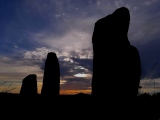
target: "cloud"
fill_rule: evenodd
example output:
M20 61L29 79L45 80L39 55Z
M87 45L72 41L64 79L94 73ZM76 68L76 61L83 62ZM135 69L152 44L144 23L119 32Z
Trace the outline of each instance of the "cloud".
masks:
M140 93L151 93L149 94L159 93L160 91L160 79L159 78L157 79L150 79L144 80L140 82L140 86L142 86L141 90L140 88Z
M84 73L89 74L91 73L92 55L92 51L90 49L86 49L71 51L69 52L65 51L65 52L60 50L58 51L53 49L49 49L44 47L40 48L36 48L35 50L31 51L23 51L23 63L27 65L35 65L39 66L43 71L44 69L45 61L48 53L51 52L55 52L58 58L60 66L61 77L65 76L72 75L72 76L78 73Z
M72 30L73 31L69 31L63 35L58 36L50 35L49 35L46 33L31 34L31 39L36 41L36 42L42 46L46 46L47 48L51 48L56 50L70 52L70 51L74 51L78 50L77 51L81 49L91 48L92 44L91 43L91 38L90 34L86 33L82 31Z
M124 4L123 0L115 0L114 2L117 8L119 8L119 7L124 5Z
M158 1L156 0L147 0L145 1L144 1L143 5L148 6Z
M90 48L90 53L91 51L91 39L94 22L97 18L98 20L97 13L98 12L94 12L96 17L93 17L91 11L87 12L90 16L86 17L80 15L77 17L74 13L70 13L64 12L63 8L59 8L59 6L63 6L64 2L55 2L57 11L60 11L59 14L55 14L55 16L57 15L60 17L64 17L58 20L60 20L62 25L58 24L58 28L60 31L60 29L65 33L61 34L55 34L50 32L51 28L44 30L39 33L32 33L29 38L35 41L42 46L45 46L50 49L46 50L45 48L37 48L36 52L34 51L29 51L25 53L25 58L30 57L29 61L35 61L31 64L36 63L36 61L40 61L42 62L37 64L41 64L43 62L44 65L45 55L50 51L54 51L59 55L58 52L56 51L66 51L62 53L60 53L61 57L59 56L59 59L61 59L60 62L63 67L63 69L61 66L62 76L64 76L67 74L73 75L75 70L73 69L77 63L86 68L91 70L91 65L92 59L79 59L79 55L78 51L80 51L84 49ZM136 13L133 11L137 11L139 7L140 9L138 10L141 10L140 4L139 6L134 2L127 3L127 2L123 0L113 2L117 5L117 7L123 6L127 6L128 5L131 11L131 21L129 33L129 37L132 44L136 46L140 51L140 55L143 56L145 50L141 51L141 47L145 48L145 45L141 46L137 44L146 44L146 43L154 38L158 37L159 30L157 25L159 17L158 19L158 14L154 16L155 23L153 20L153 22L149 24L151 18L147 15L150 15L150 11L146 11L146 9L145 9L141 12ZM90 9L96 8L101 10L104 16L106 12L110 12L114 10L113 8L111 9L106 8L102 9L104 5L114 6L112 2L99 1L100 3L101 9L93 4L93 3L89 5ZM144 67L143 65L143 72L146 76L146 74L149 68ZM80 13L84 12L80 9L81 8L76 7L75 6L76 11ZM142 64L144 65L146 60L142 59ZM64 8L69 10L65 11L69 11L73 8ZM49 8L49 4L48 3L48 7L41 8L45 9ZM42 55L40 51L44 51ZM40 8L40 13L43 13ZM38 1L37 0L35 4L36 5ZM69 1L65 2L69 4ZM72 52L72 58L71 56L70 52L71 54ZM81 56L82 58L82 52L81 54L80 52ZM48 34L48 30L50 31L49 33ZM37 6L36 7L40 7L41 6ZM52 23L50 23L53 27ZM87 31L84 29L88 29ZM85 56L85 52L84 50L84 54ZM52 16L51 19L53 19ZM86 11L88 10L87 8ZM75 58L77 57L78 59Z
M93 59L92 58L88 59L81 59L73 58L74 61L79 63L79 65L85 67L90 73L92 70L92 65Z
M41 75L38 77L41 77L42 72L43 72L39 67L38 65L27 65L23 63L23 61L16 60L9 58L0 56L0 57L2 61L0 61L0 67L1 65L0 74L1 74L0 79L4 81L5 80L15 81L20 80L20 81L26 76L29 74L34 74Z
M76 74L73 76L82 78L85 77L91 77L93 75L89 74L77 73L79 74Z
M82 78L76 77L72 78L64 78L67 80L67 84L65 84L61 85L61 90L63 90L67 88L67 89L74 90L91 90L91 79L89 78L84 78L80 77Z

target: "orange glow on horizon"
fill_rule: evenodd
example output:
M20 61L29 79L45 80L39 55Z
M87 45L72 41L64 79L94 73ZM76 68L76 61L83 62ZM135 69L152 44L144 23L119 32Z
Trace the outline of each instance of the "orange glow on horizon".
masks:
M60 90L60 95L74 95L80 93L91 94L91 90Z

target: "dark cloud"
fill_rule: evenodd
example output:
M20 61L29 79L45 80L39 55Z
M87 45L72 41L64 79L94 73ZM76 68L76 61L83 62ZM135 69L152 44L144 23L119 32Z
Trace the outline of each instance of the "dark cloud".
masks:
M76 62L81 66L82 66L90 71L92 71L92 65L93 59L80 59L74 58L72 59Z
M87 89L85 90L89 89L90 89L91 85L91 79L81 78L67 78L66 81L67 79L67 84L63 84L61 85L61 89L65 88L72 89L84 89L82 90Z
M91 80L90 78L77 77L75 78L67 78L65 79L69 82L82 83L87 84L85 83L90 84Z
M60 67L60 73L62 78L66 76L73 76L78 73L91 74L92 64L92 59L79 59L73 58L72 61L73 59L73 63L68 61L59 61ZM41 69L44 70L45 64L45 60L47 59L44 59L42 64L41 65Z
M143 79L147 77L152 78L159 78L160 76L160 46L159 48L160 44L160 40L158 39L154 40L153 40L145 44L140 44L140 45L138 44L136 45L139 51L140 56L141 60L142 68L142 74L141 78Z
M65 76L74 76L72 75L76 74L77 71L74 69L75 65L76 64L65 61L61 61L59 62L60 64L60 73L62 78Z

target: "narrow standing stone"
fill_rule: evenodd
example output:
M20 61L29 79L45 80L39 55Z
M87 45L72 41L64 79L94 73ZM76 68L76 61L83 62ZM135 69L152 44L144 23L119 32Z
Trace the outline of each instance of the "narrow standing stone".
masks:
M45 67L43 79L43 84L41 92L42 95L59 95L60 87L60 71L58 59L55 53L51 52L49 54L48 52L47 58L45 62Z

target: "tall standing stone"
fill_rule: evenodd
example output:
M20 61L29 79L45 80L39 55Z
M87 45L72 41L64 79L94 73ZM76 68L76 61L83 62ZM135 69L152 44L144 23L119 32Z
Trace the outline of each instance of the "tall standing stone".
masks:
M128 33L130 22L130 13L128 9L124 7L122 7L117 9L112 13L103 18L99 19L95 24L93 33L92 37L93 51L93 66L92 87L92 95L108 96L110 97L114 96L121 97L129 96L127 97L136 97L138 93L138 89L140 81L141 71L141 63L139 53L137 48L130 44L128 37Z
M58 59L55 53L51 52L49 54L48 52L47 58L45 62L45 66L43 79L43 83L41 93L43 95L59 95L60 87L60 69Z

